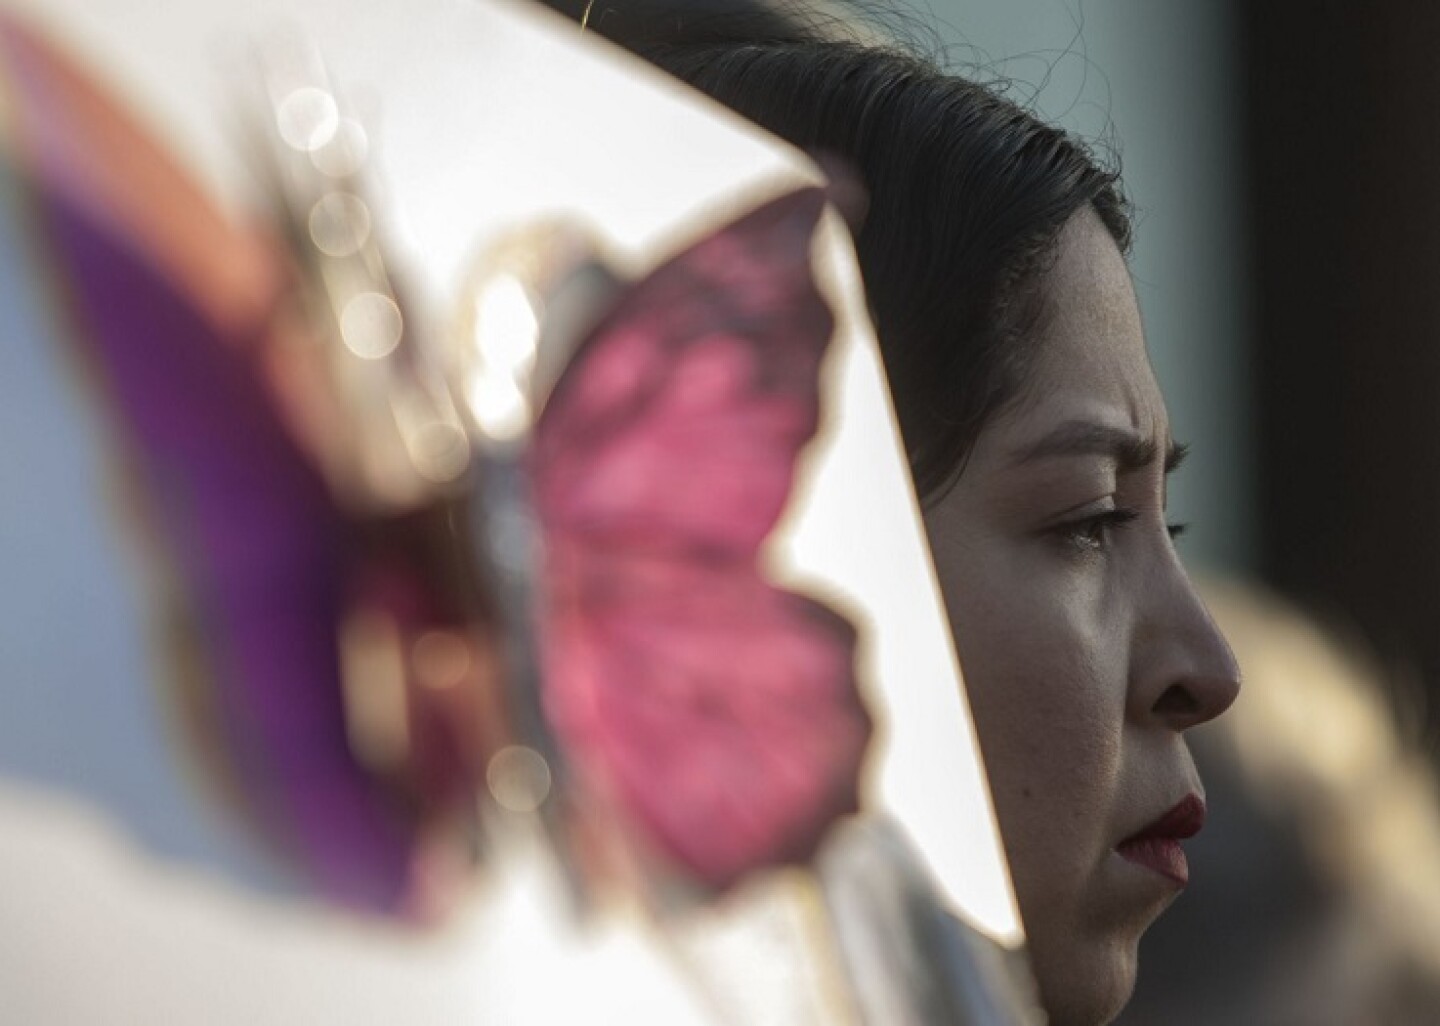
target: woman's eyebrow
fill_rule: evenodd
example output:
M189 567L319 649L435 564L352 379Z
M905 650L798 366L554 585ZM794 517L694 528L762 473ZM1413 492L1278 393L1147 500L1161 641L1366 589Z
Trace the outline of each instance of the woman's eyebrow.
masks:
M1178 443L1172 440L1167 449L1164 467L1166 475L1179 468L1189 454L1190 449L1188 443Z
M1131 430L1089 421L1068 421L1056 427L1034 443L1020 450L1013 461L1018 464L1051 457L1098 456L1113 458L1121 471L1137 470L1155 463L1161 447L1154 439L1144 437ZM1189 447L1169 441L1164 454L1164 468L1167 474L1177 468L1187 455Z

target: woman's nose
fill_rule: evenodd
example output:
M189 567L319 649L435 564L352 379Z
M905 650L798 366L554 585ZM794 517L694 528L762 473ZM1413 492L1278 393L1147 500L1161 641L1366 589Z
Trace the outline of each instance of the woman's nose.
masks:
M1142 615L1135 638L1137 679L1132 690L1135 714L1179 732L1216 718L1232 705L1240 690L1240 669L1229 646L1178 560L1173 565Z

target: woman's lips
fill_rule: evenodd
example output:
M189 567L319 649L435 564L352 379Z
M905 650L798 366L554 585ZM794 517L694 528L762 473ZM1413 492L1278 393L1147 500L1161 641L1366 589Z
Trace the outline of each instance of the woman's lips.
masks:
M1196 834L1203 828L1206 812L1204 801L1198 795L1190 794L1142 830L1119 843L1115 850L1126 860L1152 870L1183 887L1188 883L1189 871L1185 854L1179 842Z

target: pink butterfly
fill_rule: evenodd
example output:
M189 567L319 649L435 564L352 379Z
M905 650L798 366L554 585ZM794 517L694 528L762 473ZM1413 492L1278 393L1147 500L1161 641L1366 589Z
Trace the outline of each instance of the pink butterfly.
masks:
M0 78L9 82L18 116L7 151L30 190L45 239L24 252L44 262L70 301L72 335L113 410L146 506L176 568L192 659L185 702L247 810L326 894L349 904L392 910L435 905L436 867L468 848L472 812L490 757L517 740L557 754L567 834L580 849L595 828L625 836L645 866L716 890L759 868L808 858L835 818L854 808L870 723L853 677L854 630L830 609L766 582L757 556L792 492L797 459L817 428L820 366L833 325L810 274L809 249L824 197L814 188L779 197L695 244L625 291L581 344L553 388L513 469L524 477L541 551L528 575L536 609L501 608L492 570L469 529L471 492L440 488L409 510L355 502L327 471L387 411L348 403L324 371L296 357L292 261L260 234L228 224L162 151L73 66L14 22L0 19ZM507 616L533 636L539 694L509 700L497 684L520 649L496 632ZM416 355L409 339L379 364L403 379ZM524 722L525 700L542 708L543 726ZM329 425L321 442L306 424Z
M547 402L528 457L536 512L545 539L544 702L564 745L643 828L646 839L709 885L723 886L757 865L805 858L834 817L857 808L856 776L870 727L852 677L854 632L840 617L817 603L767 584L756 565L757 553L791 495L798 453L817 429L819 371L833 322L810 276L809 248L824 196L814 188L774 200L695 245L630 289L577 353Z

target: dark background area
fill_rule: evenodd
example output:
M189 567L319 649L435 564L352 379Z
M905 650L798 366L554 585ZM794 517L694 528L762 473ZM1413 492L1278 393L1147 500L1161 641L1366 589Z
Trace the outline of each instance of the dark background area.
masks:
M1236 4L1243 62L1254 303L1251 336L1254 365L1260 575L1373 647L1389 670L1401 723L1435 751L1440 674L1440 299L1440 65L1434 54L1440 35L1440 6L1416 4L1299 3Z

